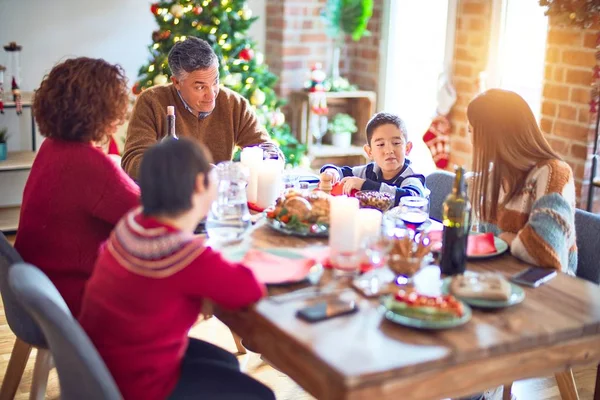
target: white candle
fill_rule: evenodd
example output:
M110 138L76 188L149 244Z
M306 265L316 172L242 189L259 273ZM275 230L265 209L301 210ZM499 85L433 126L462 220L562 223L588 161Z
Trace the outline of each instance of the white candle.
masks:
M358 239L359 246L366 238L380 235L383 215L382 212L376 209L363 208L358 210L357 217Z
M283 173L280 161L273 159L265 160L260 164L258 174L257 197L256 204L261 208L267 208L271 206L281 194L283 179Z
M259 147L247 147L242 150L240 157L241 163L249 169L249 180L246 189L248 202L257 203L258 180L259 168L263 161L263 150Z
M335 196L330 199L330 222L329 243L333 252L344 253L350 253L358 251L358 236L357 227L358 221L357 216L359 209L359 203L358 199L345 196Z

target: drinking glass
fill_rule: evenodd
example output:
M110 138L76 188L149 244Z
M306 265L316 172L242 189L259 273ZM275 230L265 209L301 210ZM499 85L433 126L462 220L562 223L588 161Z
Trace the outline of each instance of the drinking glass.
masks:
M327 116L321 115L311 115L310 124L310 130L312 134L315 138L317 147L322 147L322 139L327 132L328 119Z
M406 227L410 230L413 237L419 229L429 219L429 202L426 198L415 196L405 196L400 199L401 203L400 208L399 217L403 222Z

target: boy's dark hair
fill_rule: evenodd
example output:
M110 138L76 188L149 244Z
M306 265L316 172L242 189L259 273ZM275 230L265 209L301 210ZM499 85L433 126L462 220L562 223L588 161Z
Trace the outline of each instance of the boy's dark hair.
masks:
M150 216L159 215L176 216L192 208L191 198L196 186L196 178L199 173L203 173L205 187L209 182L208 174L211 169L211 157L201 144L186 138L182 138L178 140L172 139L160 142L149 149L144 154L140 168L139 181L141 192L141 199L144 215Z
M397 115L385 112L376 113L368 122L366 128L367 144L371 145L371 140L374 132L377 128L383 125L390 124L396 126L400 130L403 135L406 143L408 139L407 131L405 122L399 117Z

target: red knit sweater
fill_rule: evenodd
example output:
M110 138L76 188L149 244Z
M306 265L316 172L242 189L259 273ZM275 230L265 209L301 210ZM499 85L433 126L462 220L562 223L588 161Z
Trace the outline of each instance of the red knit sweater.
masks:
M74 315L78 316L85 284L91 274L101 243L106 240L119 219L129 210L139 204L139 188L117 164L98 149L89 144L46 139L38 151L25 187L15 247L26 262L32 263L44 271L56 286Z
M124 217L102 249L92 276L88 283L84 297L80 322L100 353L125 399L165 399L173 390L179 378L181 363L188 344L188 331L196 321L201 310L203 298L207 298L227 309L247 306L259 300L264 293L264 288L256 280L252 272L244 266L227 262L220 255L209 248L205 248L201 239L145 217L137 209Z

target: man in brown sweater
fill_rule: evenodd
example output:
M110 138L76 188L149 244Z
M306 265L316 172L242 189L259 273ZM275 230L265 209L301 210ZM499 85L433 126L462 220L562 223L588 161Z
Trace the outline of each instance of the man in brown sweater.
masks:
M230 89L219 87L219 66L217 57L210 45L205 41L194 37L190 37L174 45L168 56L168 63L173 75L171 84L151 88L142 92L136 101L128 128L124 152L122 159L122 168L136 180L144 151L166 135L166 122L167 106L176 106L176 135L196 138L210 150L215 163L231 160L235 146L245 147L268 142L272 150L282 156L276 145L269 142L270 138L268 134L258 121L255 114L245 98Z

